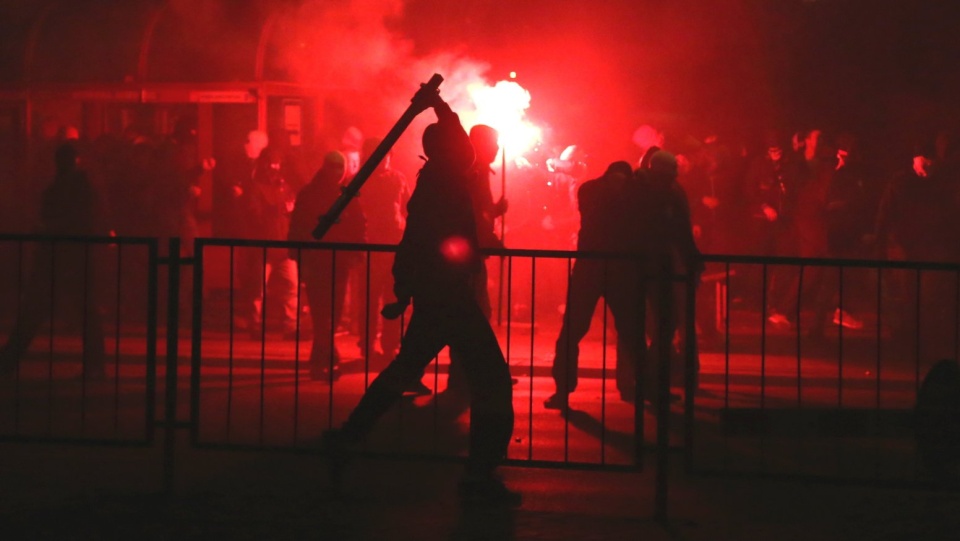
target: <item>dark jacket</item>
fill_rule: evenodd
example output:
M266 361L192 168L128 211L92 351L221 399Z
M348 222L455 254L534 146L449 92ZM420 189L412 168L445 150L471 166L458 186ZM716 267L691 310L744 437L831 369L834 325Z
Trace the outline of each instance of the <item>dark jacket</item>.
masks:
M393 268L395 295L402 301L413 298L414 302L423 301L430 303L451 304L474 301L474 281L480 270L481 261L473 206L467 178L469 168L473 162L473 149L457 115L447 107L437 107L438 120L437 127L444 142L444 153L431 157L418 174L418 180L407 207L408 213L406 228L399 244Z

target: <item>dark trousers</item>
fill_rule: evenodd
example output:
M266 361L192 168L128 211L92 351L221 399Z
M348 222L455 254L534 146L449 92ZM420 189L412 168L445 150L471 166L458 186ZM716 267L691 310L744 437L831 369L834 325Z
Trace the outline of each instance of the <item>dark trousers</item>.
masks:
M395 320L387 320L380 315L381 308L394 301L392 267L394 255L390 253L369 252L368 256L369 260L369 293L367 313L367 328L361 330L361 344L367 344L360 349L373 355L379 329L381 351L385 357L393 359L399 347L401 332L399 319Z
M360 441L370 432L377 421L402 395L405 389L421 377L425 368L446 345L458 350L469 388L472 419L468 470L480 473L492 470L503 460L512 433L514 420L511 378L508 367L495 335L487 319L475 302L468 301L456 304L420 303L415 297L413 312L398 355L373 382L343 426L344 435Z
M334 342L335 331L343 311L349 273L356 265L356 255L337 252L335 263L333 254L328 251L314 251L302 254L300 276L304 283L310 310L313 338L309 362L311 369L319 369L339 363L340 357Z
M455 346L449 349L450 360L447 384L445 394L456 398L462 407L467 403L466 395L468 387L464 368L461 359L462 354ZM488 273L486 264L485 258L475 278L474 289L478 306L489 322L492 314L492 310L488 287Z
M579 343L588 332L597 303L602 296L612 312L617 335L616 385L622 395L633 397L635 393L635 374L640 342L638 338L641 334L637 285L639 273L633 263L582 259L575 262L569 281L566 308L561 329L556 344L552 374L558 393L570 393L576 389L578 381Z

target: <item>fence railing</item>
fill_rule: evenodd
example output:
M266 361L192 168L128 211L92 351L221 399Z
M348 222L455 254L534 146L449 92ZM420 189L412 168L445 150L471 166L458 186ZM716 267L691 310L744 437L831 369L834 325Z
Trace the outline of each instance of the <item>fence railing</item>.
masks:
M5 441L69 442L114 445L146 445L152 443L155 424L158 241L154 239L130 238L58 237L34 235L0 235L0 316L3 344L0 354L0 437Z
M391 359L405 321L388 321L379 316L380 305L393 301L391 268L394 246L242 241L200 238L195 251L193 386L194 441L199 445L307 450L318 450L321 432L342 423L373 378ZM510 462L558 467L632 469L639 467L651 422L644 422L643 402L635 400L636 376L631 366L627 389L616 388L616 342L604 296L595 295L584 320L589 329L580 345L580 384L565 412L543 406L555 389L551 375L554 356L560 348L577 348L577 343L558 344L574 260L594 260L603 269L609 256L562 251L502 250L487 253L489 281L484 293L493 325L514 377L515 432L508 458ZM450 355L443 351L427 370L422 381L433 394L404 401L386 417L371 438L370 452L453 458L461 457L466 448L465 402L444 392L450 376ZM302 273L295 277L285 265L298 262ZM606 299L615 289L598 282L592 289L608 288ZM316 343L322 343L322 351L310 355Z
M936 361L957 358L960 347L960 265L709 255L699 288L683 274L654 280L622 280L642 275L637 258L563 251L497 250L486 252L488 282L479 290L514 379L515 428L507 463L530 466L622 470L638 469L656 441L658 515L666 511L668 451L681 449L687 468L697 472L788 476L917 485L936 481L918 456L911 416L922 380ZM195 447L319 452L322 431L340 424L397 349L406 319L383 321L378 309L391 299L393 246L196 239L191 257L180 257L179 240L172 240L167 257L159 257L157 239L75 238L0 235L0 336L6 344L0 352L0 437L5 441L150 445L157 429L164 429L166 482L172 484L175 432L188 429ZM368 453L459 461L464 455L470 425L465 402L445 390L451 376L450 357L443 351L427 369L421 381L431 393L407 398L387 414L368 441ZM157 335L165 332L165 363L156 363ZM556 391L573 391L561 406L547 404Z
M960 346L960 266L947 264L852 260L705 256L708 276L722 277L722 286L700 288L701 303L717 309L697 311L697 323L701 330L699 385L687 414L692 439L685 446L688 467L700 472L788 476L897 485L938 484L943 480L918 458L914 413L921 383L934 364L943 359L957 359Z

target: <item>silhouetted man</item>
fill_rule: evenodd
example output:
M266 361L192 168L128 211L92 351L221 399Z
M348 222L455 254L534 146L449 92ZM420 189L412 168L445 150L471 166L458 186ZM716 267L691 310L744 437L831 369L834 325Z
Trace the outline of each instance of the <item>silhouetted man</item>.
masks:
M567 408L568 395L576 389L578 381L579 343L588 332L598 300L603 297L612 312L617 333L617 351L616 382L622 398L633 401L635 394L635 381L634 370L637 360L636 340L632 337L639 332L638 306L636 302L637 272L636 263L623 259L602 259L595 257L583 257L575 260L569 281L566 307L562 326L556 344L552 373L557 391L546 400L545 407L553 409ZM626 253L630 246L629 238L637 233L627 229L628 217L638 211L629 207L629 198L632 170L628 162L619 161L610 164L603 176L583 183L578 191L578 203L581 219L577 250L589 252Z
M361 254L357 252L307 249L303 250L291 249L289 258L299 261L299 277L305 282L312 323L313 339L309 362L311 378L325 380L338 378L340 357L333 340L335 327L340 318L343 307L349 273L361 262ZM322 167L297 196L290 224L289 241L311 241L317 217L327 211L341 194L340 184L345 174L345 157L339 152L333 151L326 155ZM348 206L323 238L323 242L365 243L365 221L362 211L356 205Z
M242 195L244 216L248 238L267 240L288 240L290 217L296 196L295 187L286 179L282 154L274 147L267 147L260 153L252 182ZM241 282L247 293L246 306L249 312L249 330L253 339L261 339L266 324L262 319L268 288L273 280L278 287L283 306L282 325L285 338L291 339L296 329L298 276L296 263L288 257L288 250L279 248L267 248L265 259L263 249L249 248L241 251L243 275Z
M634 211L630 218L633 224L629 229L636 232L631 250L642 254L641 295L646 301L647 333L631 333L632 343L640 352L649 344L644 366L640 366L645 400L656 404L657 394L657 368L661 350L668 349L671 356L675 353L673 342L674 336L693 341L688 347L696 348L696 336L684 337L685 329L677 323L682 322L686 285L675 280L676 276L689 275L697 284L703 269L703 263L693 236L688 199L684 188L677 182L678 166L676 158L667 152L652 148L648 160L635 172L636 180L631 186L630 204ZM682 373L673 369L683 365L671 360L671 373Z
M751 255L770 256L795 256L794 249L797 243L794 225L799 182L797 176L798 168L792 155L785 153L778 134L772 131L767 137L767 153L753 159L749 165L745 179L745 191L748 201L748 211L751 217L750 235L754 247ZM776 270L770 278L767 296L768 322L779 327L787 327L791 325L788 312L784 307L795 292L789 291L787 278L782 270ZM760 276L750 277L760 281Z
M96 259L87 245L67 242L57 243L41 242L36 253L32 275L22 298L24 305L15 327L8 341L0 351L0 371L9 373L15 370L18 361L29 347L43 323L52 319L51 300L55 298L59 305L71 309L69 315L82 320L83 346L82 363L84 378L103 378L105 349L103 329L95 287L97 282L95 275ZM78 168L77 150L71 143L60 145L55 152L56 172L53 181L42 196L40 234L59 236L105 236L100 196L84 172Z
M181 237L181 251L186 254L192 253L194 238L198 235L197 206L201 192L200 181L203 174L213 169L217 163L211 158L200 159L198 150L196 120L188 117L178 120L172 133L156 150L156 169L157 181L154 187L154 201L158 234L162 238Z
M467 378L473 411L469 455L465 474L460 484L460 495L466 503L519 504L520 496L506 488L495 474L495 469L504 458L513 428L512 388L509 370L491 326L477 302L474 283L481 263L473 207L466 177L474 159L474 151L458 117L439 96L434 95L429 104L437 114L438 122L427 127L423 135L423 148L427 159L409 203L406 228L398 249L393 269L398 304L389 306L384 315L397 318L412 299L414 308L399 354L374 381L340 430L327 432L324 443L335 462L344 459L349 449L364 439L376 422L422 374L424 369L446 345L460 349Z
M477 234L480 248L503 248L503 241L495 233L495 219L504 215L507 209L507 202L503 197L497 202L493 201L490 186L491 165L499 152L498 133L494 128L483 124L479 124L470 129L469 137L475 151L476 159L468 174L468 184L473 204L474 217L477 224ZM468 403L466 378L459 358L460 354L456 349L451 349L449 375L445 392L453 401L454 410ZM492 314L488 285L488 274L486 264L486 257L482 257L478 275L475 282L477 301L485 316L489 319Z

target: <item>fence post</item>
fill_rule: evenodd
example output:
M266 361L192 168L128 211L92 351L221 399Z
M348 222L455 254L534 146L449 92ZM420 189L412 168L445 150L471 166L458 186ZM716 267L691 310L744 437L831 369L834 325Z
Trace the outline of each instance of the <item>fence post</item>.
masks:
M180 253L180 238L176 237L170 239L167 257L168 269L166 348L165 407L164 424L163 489L166 495L172 494L174 487L174 474L175 460L178 364L179 322Z
M699 383L699 356L696 326L696 299L699 277L688 268L689 275L685 281L686 287L686 294L684 316L684 348L685 354L684 389L684 468L688 472L693 470L693 450L695 411L695 398Z
M656 406L657 422L657 441L655 491L655 519L661 523L667 522L668 492L669 438L670 395L670 361L674 326L673 321L672 276L663 269L657 269L660 271L656 277L657 285L658 320L657 325L658 358L654 361L658 363L657 400Z

